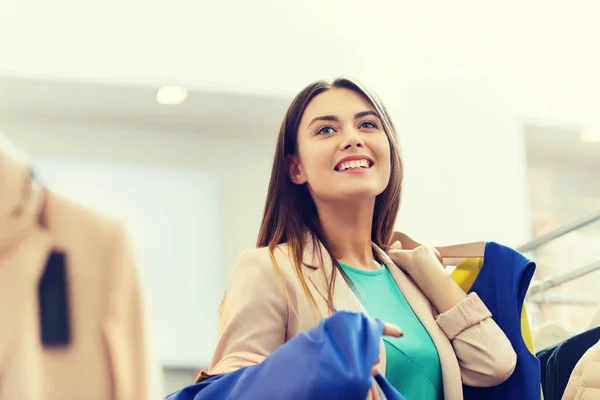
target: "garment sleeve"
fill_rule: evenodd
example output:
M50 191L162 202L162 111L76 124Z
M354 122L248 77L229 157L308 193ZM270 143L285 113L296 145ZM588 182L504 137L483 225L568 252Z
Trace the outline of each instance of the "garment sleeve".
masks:
M225 295L222 302L219 314L219 338L208 373L212 375L230 372L240 368L261 363L265 358L285 342L289 307L288 300L294 297L288 290L288 297L284 291L283 280L277 272L264 248L243 251L234 263Z
M509 340L492 318L491 313L476 293L470 293L467 297L449 310L439 315L436 320L442 330L451 342L460 366L463 384L475 387L489 387L501 384L512 375L516 365L516 354Z
M114 379L113 395L115 399L147 400L160 398L162 394L160 366L151 347L147 327L147 316L136 264L132 247L128 239L125 228L118 224L106 252L107 258L105 266L111 270L111 278L107 300L109 305L107 316L103 325L109 356L109 361Z

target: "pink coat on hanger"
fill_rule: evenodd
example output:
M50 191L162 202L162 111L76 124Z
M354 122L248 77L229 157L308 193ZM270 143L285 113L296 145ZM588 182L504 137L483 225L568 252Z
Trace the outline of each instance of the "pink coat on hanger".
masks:
M152 397L149 392L149 364L143 315L137 273L124 231L120 224L54 193L34 187L31 183L29 164L20 156L0 142L0 399L41 400L51 399L146 400ZM41 344L38 302L38 282L52 250L62 251L66 257L71 338L67 347L45 348Z
M588 400L600 398L600 341L587 351L576 365L571 375L562 398L564 400Z

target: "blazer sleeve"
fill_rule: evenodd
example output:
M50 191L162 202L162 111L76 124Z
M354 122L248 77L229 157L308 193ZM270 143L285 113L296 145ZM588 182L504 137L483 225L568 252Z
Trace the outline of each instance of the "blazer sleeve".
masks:
M158 382L162 382L159 362L155 358L151 347L147 329L147 316L136 264L132 248L125 229L121 224L115 224L115 229L106 251L105 267L110 270L111 279L107 296L108 312L103 325L113 378L113 393L115 399L140 400L156 399L163 392Z
M212 375L230 372L247 366L259 364L270 354L285 342L290 293L285 295L282 274L278 274L264 248L243 251L234 263L225 295L222 302L219 314L219 338L208 373Z
M489 387L501 384L511 376L516 366L516 354L509 340L492 318L491 313L476 293L470 293L467 297L452 308L436 318L438 324L451 342L458 360L461 371L463 384L475 387Z

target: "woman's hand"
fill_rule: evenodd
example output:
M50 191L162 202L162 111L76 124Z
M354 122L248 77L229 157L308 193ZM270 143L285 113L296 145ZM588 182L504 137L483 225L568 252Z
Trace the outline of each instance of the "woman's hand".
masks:
M388 254L394 263L410 276L418 275L419 271L425 268L430 268L443 269L443 260L439 252L432 246L421 245L413 249L403 249L402 242L396 241L389 247Z
M398 240L388 249L388 254L394 263L411 277L419 288L430 301L438 312L443 313L453 307L466 297L466 295L444 270L442 257L434 247L422 245L410 250L403 249L402 245Z
M403 333L400 328L392 324L386 323L384 323L383 336L399 337L403 336ZM377 360L371 371L372 376L376 376L380 372L379 368L380 364L380 359L379 356Z

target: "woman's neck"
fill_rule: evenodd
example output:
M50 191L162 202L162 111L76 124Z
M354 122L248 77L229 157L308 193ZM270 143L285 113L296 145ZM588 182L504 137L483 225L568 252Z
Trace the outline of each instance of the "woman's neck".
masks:
M374 207L375 200L370 201L335 203L326 203L317 205L320 221L326 239L336 259L357 269L376 269L380 267L374 257L371 238Z

